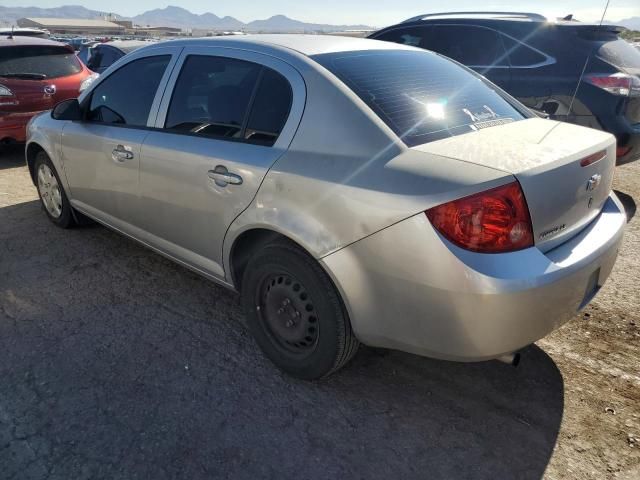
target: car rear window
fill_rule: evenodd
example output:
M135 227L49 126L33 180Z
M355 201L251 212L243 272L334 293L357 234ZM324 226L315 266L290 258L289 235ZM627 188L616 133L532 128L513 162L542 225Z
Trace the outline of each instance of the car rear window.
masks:
M597 55L604 60L620 68L627 68L640 69L640 51L639 51L626 41L622 39L618 39L614 41L607 42L600 46Z
M56 78L79 73L82 69L81 65L75 54L65 47L33 45L26 46L15 46L0 48L0 76L25 76L25 78Z
M319 55L312 57L335 75L351 89L409 146L413 146L493 126L527 118L527 114L495 89L486 80L453 62L434 53L417 51L363 51L357 52L344 52Z

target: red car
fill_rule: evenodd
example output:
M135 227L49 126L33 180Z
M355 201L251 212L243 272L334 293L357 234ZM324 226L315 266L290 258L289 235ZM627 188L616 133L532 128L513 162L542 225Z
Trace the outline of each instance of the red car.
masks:
M35 114L53 108L58 102L78 96L83 82L92 77L92 72L81 63L70 46L46 39L22 36L0 36L0 143L5 144L25 141L25 126Z

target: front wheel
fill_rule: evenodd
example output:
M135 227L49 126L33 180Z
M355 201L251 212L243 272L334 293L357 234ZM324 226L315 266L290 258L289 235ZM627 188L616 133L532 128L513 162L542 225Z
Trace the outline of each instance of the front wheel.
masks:
M34 165L36 177L36 183L39 196L44 209L48 217L53 223L62 228L69 228L75 223L71 206L67 198L55 168L53 164L45 152L42 151L37 154Z
M282 370L295 377L310 380L329 375L344 366L356 353L359 343L352 331L349 319L336 288L317 262L296 246L285 242L267 245L254 254L246 268L242 284L242 301L248 320L248 324L258 344L269 359Z

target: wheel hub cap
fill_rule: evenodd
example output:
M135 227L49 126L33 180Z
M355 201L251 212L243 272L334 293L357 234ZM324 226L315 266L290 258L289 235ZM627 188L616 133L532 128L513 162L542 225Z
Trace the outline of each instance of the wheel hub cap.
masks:
M42 202L48 213L54 218L59 218L62 213L62 197L59 185L55 176L49 166L45 164L41 164L38 169L37 175L38 183L38 189Z

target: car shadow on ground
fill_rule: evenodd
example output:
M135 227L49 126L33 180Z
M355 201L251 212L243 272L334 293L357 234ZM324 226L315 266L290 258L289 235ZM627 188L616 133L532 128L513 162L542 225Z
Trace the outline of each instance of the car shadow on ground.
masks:
M627 216L627 223L632 220L636 213L637 206L635 201L632 196L620 191L614 190L615 193L623 205Z
M25 160L24 153L24 145L19 145L1 146L0 144L0 171L9 168L13 168L24 165Z
M462 364L432 360L398 352L363 348L348 367L328 379L312 383L294 380L281 374L262 356L244 326L237 296L98 225L64 231L50 224L36 201L0 208L0 269L0 440L10 446L0 450L0 464L9 476L15 472L22 478L72 478L104 476L110 478L392 478L502 478L541 479L555 446L563 412L563 379L552 359L536 346L528 348L518 369L496 362Z

